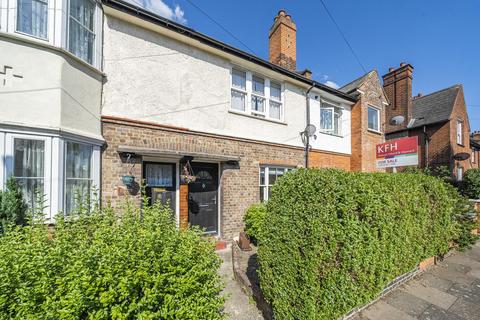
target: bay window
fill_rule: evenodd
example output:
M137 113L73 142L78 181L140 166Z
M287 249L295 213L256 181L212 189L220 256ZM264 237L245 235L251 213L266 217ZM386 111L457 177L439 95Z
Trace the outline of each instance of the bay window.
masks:
M47 0L18 0L17 5L17 11L16 30L18 31L38 38L47 39L48 15L48 4Z
M231 109L234 111L240 111L257 117L281 121L283 120L282 84L258 75L253 74L247 71L242 71L233 67L231 74Z
M341 135L341 122L342 110L339 106L323 101L322 100L320 110L320 131L325 133L337 135Z
M286 173L294 169L293 168L276 166L262 166L260 169L260 182L259 186L260 190L260 201L263 202L268 200L271 194L271 188L279 177L283 176Z
M368 106L368 129L379 132L380 130L380 110L374 107Z
M93 64L95 41L95 11L96 5L93 0L70 0L69 5L68 38L68 48L70 52L88 63Z
M30 206L36 205L36 195L45 195L45 141L32 139L19 138L13 137L13 176L20 186L22 191L25 202Z
M65 177L65 213L68 214L74 211L78 202L84 202L91 194L93 186L92 165L92 158L93 146L73 142L66 142Z

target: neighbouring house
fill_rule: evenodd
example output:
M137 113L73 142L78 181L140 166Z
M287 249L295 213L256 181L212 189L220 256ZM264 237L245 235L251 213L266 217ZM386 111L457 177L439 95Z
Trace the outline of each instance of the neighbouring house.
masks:
M352 108L351 119L352 153L350 163L351 171L362 171L366 172L379 171L376 167L376 156L375 151L376 145L385 142L384 127L385 129L385 107L389 104L382 86L380 79L376 70L374 70L338 89L357 98L357 101Z
M387 140L407 136L418 136L419 146L419 167L428 167L447 166L455 179L462 180L464 171L473 167L472 160L477 161L477 159L470 159L472 152L472 144L470 138L470 127L462 85L458 84L426 95L419 94L412 98L412 87L413 67L409 64L403 63L397 68L390 68L389 72L383 76L385 91L390 104L386 109L386 128L385 132Z
M480 160L480 132L478 131L474 131L470 136L471 157L470 158L471 168L480 168L479 162Z
M34 200L36 191L45 196L46 216L49 221L53 221L54 215L59 211L70 212L75 204L75 198L88 194L93 186L100 187L100 153L104 140L101 134L100 112L103 77L102 67L102 9L99 3L88 0L68 0L45 1L19 0L0 0L0 189L4 188L5 181L12 175L20 184L26 201L31 204Z
M384 106L386 101L376 72L370 73L349 92L334 89L312 80L310 70L297 71L296 46L297 27L291 17L283 10L278 13L269 32L270 59L266 61L179 24L170 21L121 0L104 0L104 71L107 75L103 96L102 125L106 146L102 155L102 198L116 206L127 193L140 204L139 186L144 180L148 196L170 203L180 227L189 224L204 227L207 233L229 240L243 229L243 214L251 203L268 200L271 187L279 176L292 169L305 166L304 144L300 132L304 131L307 119L306 97L307 91L310 107L310 123L316 126L315 137L311 137L310 163L311 167L333 167L348 170L374 170L366 163L371 156L359 157L366 147L373 156L375 141L383 141ZM352 136L352 128L364 134L361 140ZM369 106L375 109L375 114L368 115ZM351 123L354 116L359 119L355 126ZM367 127L370 119L372 128Z

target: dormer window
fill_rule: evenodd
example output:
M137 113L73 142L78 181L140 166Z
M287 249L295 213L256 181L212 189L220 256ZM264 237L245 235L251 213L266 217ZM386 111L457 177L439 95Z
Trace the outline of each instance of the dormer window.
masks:
M39 38L43 39L47 39L48 13L48 0L18 0L17 9L17 22L16 31L23 33Z
M86 62L93 64L94 51L95 45L95 11L96 5L94 1L90 0L70 0L69 8L68 37L69 35L68 47L69 51Z
M231 74L231 111L237 111L261 118L279 121L283 121L283 92L281 84L268 78L257 75L247 71L243 71L233 67Z

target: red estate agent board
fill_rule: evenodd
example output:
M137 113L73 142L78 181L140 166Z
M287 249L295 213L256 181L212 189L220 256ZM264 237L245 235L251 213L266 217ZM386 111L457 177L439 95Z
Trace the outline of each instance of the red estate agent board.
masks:
M414 166L418 165L418 136L409 137L392 140L381 144L376 144L376 150L377 168L399 167L402 166Z

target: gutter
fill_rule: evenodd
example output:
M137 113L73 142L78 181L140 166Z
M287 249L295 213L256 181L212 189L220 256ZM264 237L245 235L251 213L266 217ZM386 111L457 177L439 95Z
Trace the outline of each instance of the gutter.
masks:
M309 79L289 70L285 69L253 55L222 42L175 22L171 21L135 5L119 0L102 0L102 4L112 8L137 17L148 22L158 25L180 34L191 38L214 48L254 63L282 74L296 80L324 91L353 103L357 101L355 97L335 89L313 80Z

